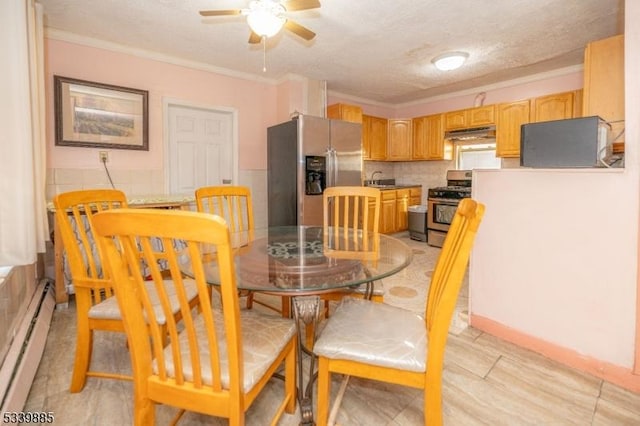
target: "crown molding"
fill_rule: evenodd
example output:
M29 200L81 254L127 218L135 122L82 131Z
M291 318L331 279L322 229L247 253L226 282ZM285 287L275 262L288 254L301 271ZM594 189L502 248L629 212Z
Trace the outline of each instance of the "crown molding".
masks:
M134 56L198 70L210 72L230 77L274 85L278 82L275 80L257 76L249 73L244 73L196 61L192 61L148 50L123 45L76 34L51 28L45 28L45 38L116 52Z

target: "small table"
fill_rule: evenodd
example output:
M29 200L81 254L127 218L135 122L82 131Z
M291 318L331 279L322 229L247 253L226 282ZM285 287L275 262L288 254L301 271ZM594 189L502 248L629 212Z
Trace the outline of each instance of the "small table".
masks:
M299 390L298 395L303 425L313 425L312 388L314 369L313 356L310 367L309 382L305 390L302 369L302 353L313 354L303 344L301 320L305 324L316 323L320 313L320 294L367 283L370 288L372 282L392 275L409 265L412 259L412 250L402 241L391 236L372 232L358 233L349 230L308 226L286 226L257 230L251 235L244 233L232 234L232 244L236 247L235 262L238 289L292 297L293 312L299 336L298 342L298 376ZM216 262L205 260L205 271L209 284L220 285ZM183 270L189 275L190 270Z

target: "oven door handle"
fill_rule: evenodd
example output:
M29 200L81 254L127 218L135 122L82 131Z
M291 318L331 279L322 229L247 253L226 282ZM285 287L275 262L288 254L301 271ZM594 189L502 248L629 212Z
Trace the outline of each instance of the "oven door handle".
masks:
M428 198L428 201L430 201L434 203L450 205L457 205L459 204L461 200L455 199L450 199L432 198Z

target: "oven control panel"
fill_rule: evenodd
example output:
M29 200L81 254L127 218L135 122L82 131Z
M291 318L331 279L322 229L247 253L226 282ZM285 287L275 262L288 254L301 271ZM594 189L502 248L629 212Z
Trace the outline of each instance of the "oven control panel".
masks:
M442 187L430 188L428 191L428 198L447 199L459 200L465 198L471 197L471 187L453 186L448 186L446 187Z

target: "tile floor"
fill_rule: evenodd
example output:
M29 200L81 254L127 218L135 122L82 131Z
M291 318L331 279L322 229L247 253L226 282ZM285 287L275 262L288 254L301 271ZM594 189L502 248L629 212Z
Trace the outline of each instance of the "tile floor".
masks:
M452 325L448 342L443 379L444 425L640 425L640 396L594 377L566 367L541 356L464 325L458 314ZM72 302L69 308L55 311L44 355L26 404L25 411L52 411L59 425L119 425L132 424L132 386L130 382L90 379L82 392L72 395L68 391L73 362L75 333L75 313ZM385 425L402 426L423 424L422 394L417 390L351 378L335 423L341 425ZM423 310L428 281L438 250L421 243L409 240L403 233L403 237L414 249L414 260L409 268L384 282L388 295L387 302L418 311ZM123 372L129 371L129 361L124 336L112 333L100 333L95 338L94 365ZM260 426L267 424L282 390L282 382L275 379L247 413L246 424ZM188 413L178 423L184 425L226 425L225 420ZM172 407L157 407L157 424L169 424L175 412ZM279 425L297 425L301 419L298 413L283 416ZM466 296L464 288L459 301L459 312L466 310ZM342 378L335 376L332 391L334 398Z

